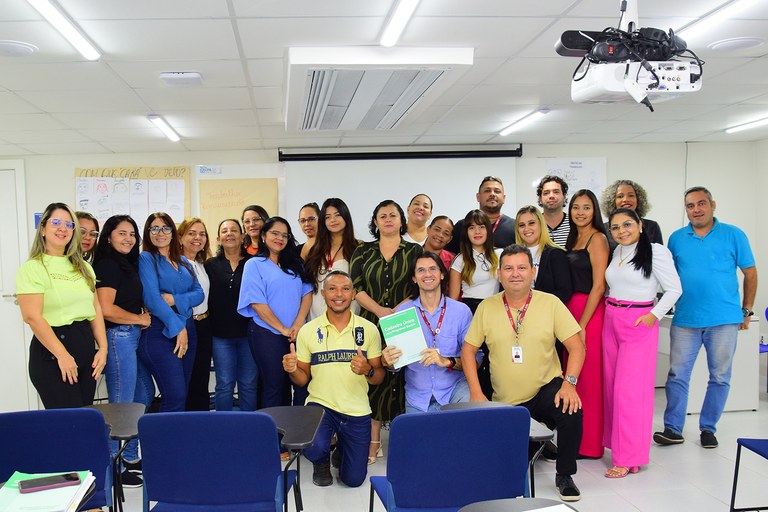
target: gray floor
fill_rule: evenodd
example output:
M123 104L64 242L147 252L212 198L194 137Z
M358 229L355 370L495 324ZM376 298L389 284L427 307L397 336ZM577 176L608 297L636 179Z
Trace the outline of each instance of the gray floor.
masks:
M629 511L670 512L684 510L703 512L727 510L730 498L737 437L768 437L768 395L765 391L766 361L762 358L760 376L760 409L755 412L732 412L724 414L718 426L717 436L721 445L716 449L702 449L698 440L697 416L689 416L684 431L686 442L680 445L667 447L651 446L651 464L621 480L608 480L602 475L610 462L609 453L601 460L579 461L579 470L575 480L582 493L582 500L572 505L581 512ZM305 461L302 466L305 512L368 511L369 485L354 489L337 484L327 488L317 488L311 482L311 465ZM768 505L768 461L743 451L737 506ZM554 486L554 465L541 461L536 465L537 497L557 498ZM141 512L141 489L128 489L126 512ZM661 428L665 400L663 390L657 388L654 427ZM386 469L385 457L370 467L370 474L381 475ZM381 512L385 509L377 502L374 509ZM384 448L386 453L387 442L385 433Z

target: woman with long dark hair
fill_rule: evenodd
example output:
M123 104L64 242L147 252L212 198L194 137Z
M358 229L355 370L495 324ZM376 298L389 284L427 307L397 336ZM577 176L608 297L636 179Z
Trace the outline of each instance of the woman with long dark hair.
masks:
M363 243L355 250L350 264L351 276L357 293L356 298L361 307L361 316L378 325L379 318L394 313L394 309L402 302L408 299L410 278L417 258L424 252L420 245L408 242L403 239L406 229L405 215L401 207L393 200L384 200L375 207L368 229L375 241ZM382 384L369 386L369 395L372 411L372 427L368 463L373 464L381 454L381 426L383 421L387 422L404 412L405 403L403 375L387 373Z
M262 407L291 405L291 384L288 374L283 370L282 357L290 351L290 343L295 341L298 331L305 322L312 300L312 285L305 271L288 221L281 217L272 217L265 222L262 228L258 254L245 263L237 311L242 315L251 318L248 329L249 346L259 369L259 385L262 390ZM306 388L293 385L293 405L303 405L308 395Z
M212 354L212 338L210 322L208 318L210 281L203 264L211 257L210 242L206 226L200 218L192 217L183 221L178 227L181 250L194 271L197 279L204 293L204 300L192 309L192 316L194 321L197 343L194 362L190 379L186 406L186 410L210 411L209 385L210 369Z
M267 211L259 205L250 205L245 207L242 213L241 219L245 232L243 244L249 255L256 255L258 252L259 244L261 239L260 234L265 221L269 218Z
M181 252L181 247L175 223L167 213L157 212L149 215L144 225L142 251L139 257L139 274L143 288L143 300L151 315L151 325L142 331L138 351L139 357L156 381L162 396L160 411L165 412L184 411L195 356L196 336L192 310L204 300L204 294L190 262Z
M105 222L101 237L96 247L94 262L94 270L97 278L96 291L103 313L109 346L105 373L109 403L124 403L137 402L148 406L154 397L155 387L149 372L139 360L137 352L142 329L149 327L151 320L149 313L144 310L142 295L143 289L138 272L140 234L135 221L128 215L114 215ZM139 461L138 440L134 439L128 442L121 456L128 469L122 475L123 485L136 486L141 484L140 478L128 470L137 467ZM114 458L118 451L118 441L111 441L111 451Z
M584 457L599 458L603 456L603 387L601 342L604 311L605 273L609 256L608 244L598 202L594 193L587 189L581 189L574 194L569 205L569 218L570 230L566 243L566 250L570 264L574 293L566 305L582 328L581 335L586 345L587 353L576 387L583 404L583 431L579 454ZM564 369L567 364L567 353L563 353Z
M457 301L461 295L461 301L469 306L473 314L481 301L499 292L499 284L497 274L501 249L494 249L492 224L485 213L478 209L470 211L465 217L459 235L460 252L452 262L449 280L448 296Z
M606 303L602 342L605 404L604 445L611 449L613 465L604 475L608 478L622 478L639 470L639 466L648 464L652 429L654 402L654 385L658 344L659 322L663 316L675 303L682 293L682 287L670 251L663 245L651 242L638 213L631 208L620 208L611 213L609 226L617 247L605 274L610 290ZM658 303L653 303L660 285L664 293Z
M212 346L216 380L215 395L215 407L217 411L224 410L229 411L233 409L233 393L237 384L239 409L243 411L252 411L257 409L257 386L258 370L248 343L248 318L237 313L237 309L245 263L251 258L242 245L243 232L239 222L235 219L226 219L219 224L217 235L218 248L216 255L205 263L205 269L210 280L209 315L212 334Z
M305 262L306 272L313 285L313 299L309 314L309 319L313 319L321 315L326 311L327 305L320 292L326 276L333 270L340 270L348 274L352 255L360 242L355 238L353 224L350 212L345 202L338 198L329 198L324 202L320 211L317 233L314 244L307 255ZM356 315L360 308L353 300L351 308Z
M18 270L16 276L16 293L23 320L29 325L33 333L29 355L29 376L45 408L81 407L92 404L97 380L106 363L107 343L102 312L95 290L95 275L90 265L83 259L75 212L64 203L52 203L47 206L37 227L29 258ZM96 352L94 341L99 346Z
M306 242L298 246L299 253L303 261L306 261L309 252L315 243L318 231L318 227L322 219L320 209L316 202L311 202L302 206L299 212L298 222L303 233L307 238Z

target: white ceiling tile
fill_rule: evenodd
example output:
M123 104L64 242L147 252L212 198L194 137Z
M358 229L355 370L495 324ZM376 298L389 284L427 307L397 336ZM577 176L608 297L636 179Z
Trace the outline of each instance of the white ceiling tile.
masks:
M187 127L178 131L183 138L190 139L209 139L217 136L227 140L232 139L254 139L258 140L260 136L260 131L258 127L242 127L238 126L218 127L211 127L198 126L194 127Z
M282 107L283 101L283 92L281 87L254 87L252 89L254 97L255 107L258 109L278 109Z
M33 143L19 145L23 148L34 154L51 154L55 155L62 154L88 154L109 153L110 151L102 145L94 142L89 143L56 143L48 144L44 143L34 144Z
M183 152L189 149L181 142L174 143L163 136L155 140L150 140L138 142L133 141L119 142L105 141L100 144L110 152L117 153L142 153L165 152Z
M345 135L341 138L340 145L345 146L354 146L358 147L375 146L405 146L414 144L418 137L414 135L410 136L385 136L373 137L368 135L364 136L358 136L351 132L349 135Z
M320 2L313 0L260 0L256 2L252 0L232 0L236 15L244 17L329 17L384 17L388 14L391 4L387 1L366 2L343 0L324 0Z
M265 149L269 149L287 147L295 148L308 147L338 147L340 142L339 137L321 137L323 138L311 139L302 139L298 138L292 139L269 139L267 138L263 139L263 145Z
M183 17L188 19L199 18L220 18L228 16L227 4L226 0L132 0L128 2L121 0L99 0L95 3L91 0L59 0L59 3L69 15L75 18L85 20L120 19L163 19Z
M13 93L7 92L0 92L0 114L21 114L25 113L32 114L37 114L41 110L37 108L24 99Z
M148 122L145 114L136 112L103 112L63 112L50 114L52 118L69 127L80 130L97 129L131 129L146 128Z
M487 135L474 135L470 137L459 135L424 135L418 138L417 144L422 145L446 145L469 144L483 144L493 137L492 133Z
M19 144L56 144L90 142L91 139L73 130L65 130L33 130L21 131L17 130L11 131L4 131L0 130L0 138L10 143Z
M261 139L212 139L208 138L206 139L189 139L184 141L184 145L189 149L195 151L210 151L233 150L246 150L263 149L263 144Z
M165 137L157 128L147 122L148 127L141 129L101 129L79 130L82 134L97 142L124 142L153 141Z
M257 109L256 114L260 125L264 126L267 125L283 125L284 121L284 117L282 113L282 109L278 108L271 109Z
M54 63L29 63L23 60L16 60L17 64L9 63L3 66L3 72L0 78L0 86L13 91L77 90L104 89L116 89L125 88L124 84L102 63L98 62Z
M13 127L14 131L35 130L55 130L67 128L65 124L56 120L55 117L47 114L39 113L41 114L0 114L0 127Z
M283 59L251 59L247 63L252 86L266 86L281 87L285 76L284 62Z
M176 127L180 128L195 127L224 128L234 126L259 126L253 110L232 110L210 111L185 111L165 111L164 117Z
M565 12L577 0L548 0L544 3L540 0L474 0L470 2L463 0L422 0L414 16L438 16L473 17L488 16L518 18L523 18L533 16L554 16Z
M20 156L33 154L28 150L24 149L18 146L7 144L0 144L0 155L5 156Z
M135 91L146 103L149 108L158 113L171 110L213 110L246 109L251 107L247 87L233 87L231 88L173 88L151 89L142 89Z
M35 105L40 109L49 112L117 112L129 110L146 110L145 106L134 92L129 90L89 90L87 91L29 91L19 92L18 96Z

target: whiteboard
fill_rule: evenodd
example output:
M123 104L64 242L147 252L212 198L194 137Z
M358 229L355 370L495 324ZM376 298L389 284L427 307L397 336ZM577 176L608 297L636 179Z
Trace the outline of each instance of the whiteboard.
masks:
M298 225L298 213L301 206L310 202L316 202L321 206L324 200L330 197L338 197L345 201L351 211L357 239L372 240L368 227L375 206L384 199L393 199L406 211L411 198L418 194L427 194L433 201L433 216L446 215L455 221L464 218L468 211L477 207L476 194L483 177L493 175L502 179L507 199L506 206L502 211L508 215L514 216L516 191L516 157L498 157L494 158L317 161L284 162L286 177L286 211L284 216L290 221L296 238L302 242L305 238Z

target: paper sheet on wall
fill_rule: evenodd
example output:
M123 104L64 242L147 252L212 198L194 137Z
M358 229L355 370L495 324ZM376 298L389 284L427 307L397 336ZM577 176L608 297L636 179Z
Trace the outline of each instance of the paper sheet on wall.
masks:
M572 197L573 193L581 189L589 189L599 198L601 192L605 186L606 178L606 162L605 158L588 158L584 159L546 159L546 166L547 174L562 177L568 184L569 193L568 198Z
M148 184L146 179L135 179L130 181L129 197L131 215L138 224L139 229L143 229L143 223L149 214L148 199Z
M166 180L166 198L167 212L177 224L182 222L184 219L184 210L185 182L182 180Z
M166 182L161 180L148 180L148 203L150 212L166 211L167 208L166 203Z

